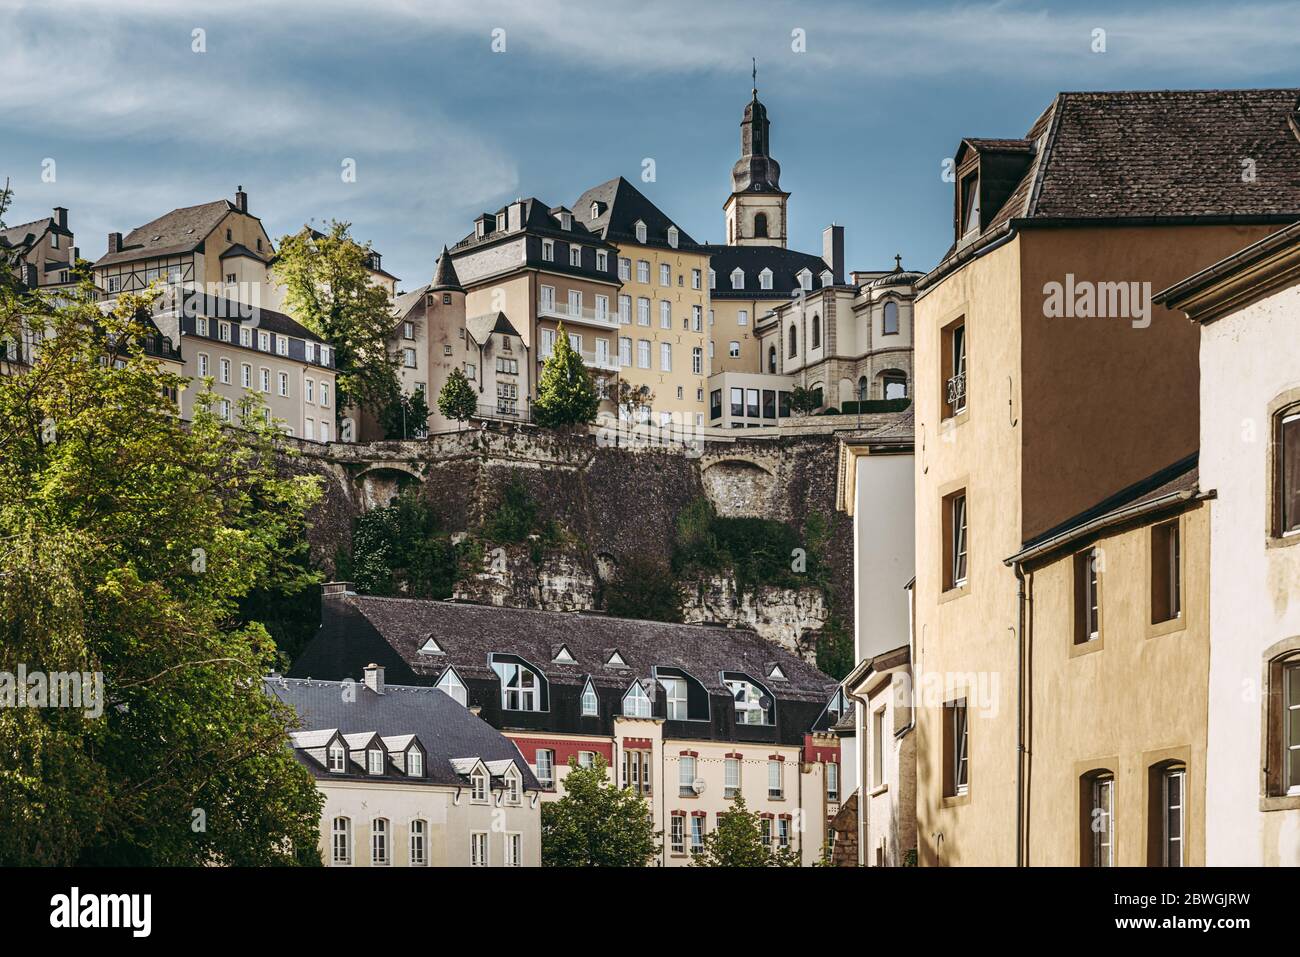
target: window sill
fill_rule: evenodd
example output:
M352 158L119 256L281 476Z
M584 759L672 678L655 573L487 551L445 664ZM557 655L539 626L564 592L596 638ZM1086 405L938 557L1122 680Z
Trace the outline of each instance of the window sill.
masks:
M1286 535L1269 535L1266 540L1266 549L1288 548L1293 546L1300 545L1300 533L1293 533Z
M967 421L969 417L969 406L953 414L946 414L941 416L940 425L941 434L945 429L958 427Z
M1180 614L1179 616L1147 625L1146 638L1155 638L1185 631L1187 627L1186 614Z
M868 792L868 797L874 797L888 792L889 788L888 782L877 785L877 786Z
M1072 643L1069 652L1069 658L1075 658L1082 657L1103 650L1104 646L1104 637L1100 635L1096 638L1085 641Z
M961 585L946 589L940 593L938 600L940 604L961 598L969 594L970 590L969 579Z
M970 793L968 791L960 794L944 796L941 806L944 808L948 808L966 805L970 803Z
M1289 794L1287 795L1269 795L1261 797L1259 807L1260 812L1267 812L1287 810L1300 810L1300 794Z

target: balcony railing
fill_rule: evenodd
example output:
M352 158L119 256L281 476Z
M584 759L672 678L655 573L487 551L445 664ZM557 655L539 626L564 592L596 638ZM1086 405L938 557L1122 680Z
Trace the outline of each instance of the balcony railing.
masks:
M964 411L966 404L966 373L962 372L949 378L947 382L946 398L950 410L954 414Z
M529 402L523 398L518 400L499 400L495 403L478 404L476 411L476 418L497 421L518 422L522 423L532 421L530 411Z
M566 302L543 303L538 306L538 318L552 318L613 329L619 325L617 312L607 309L599 314L595 308L581 307L572 307Z

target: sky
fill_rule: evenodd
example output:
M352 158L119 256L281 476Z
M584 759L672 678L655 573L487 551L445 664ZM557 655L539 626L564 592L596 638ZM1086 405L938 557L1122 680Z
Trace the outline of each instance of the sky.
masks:
M1300 86L1300 5L1293 2L1066 3L988 2L778 2L771 0L440 1L436 0L44 0L0 0L0 173L16 191L10 226L66 206L83 257L103 255L108 231L128 231L174 208L231 197L240 184L273 240L309 222L349 221L355 237L372 243L405 290L429 281L438 250L470 233L473 217L524 195L566 206L591 185L623 174L698 241L723 242L730 167L739 156L739 120L750 95L752 57L757 59L759 96L769 109L772 150L790 198L790 246L819 254L823 226L844 224L849 269L891 268L897 252L908 268L930 269L951 242L952 188L942 171L963 136L1021 136L1061 90ZM653 182L641 177L653 159Z

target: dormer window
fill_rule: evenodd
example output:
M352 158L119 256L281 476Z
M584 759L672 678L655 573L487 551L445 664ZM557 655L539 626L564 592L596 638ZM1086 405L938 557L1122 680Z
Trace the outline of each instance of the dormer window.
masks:
M627 664L618 651L614 650L609 656L606 662L606 667L619 668L626 668Z
M436 687L463 706L467 706L467 691L466 687L453 668L448 668L437 682Z
M831 270L823 270L820 274L820 279L822 287L828 287L834 285L834 276Z
M732 289L739 290L744 289L744 273L740 268L736 268L730 275Z
M765 690L754 682L738 676L725 679L725 683L732 696L735 710L735 719L737 724L750 725L769 725L774 723L772 703Z
M600 204L597 202L592 202L590 209L590 220L596 220L600 214Z
M419 654L428 655L442 655L445 653L433 637L429 637L419 649Z
M572 228L572 218L570 213L566 211L560 214L560 221L562 229L569 230Z
M576 659L572 656L567 647L562 645L556 653L553 659L553 663L570 664L576 664Z
M581 714L585 717L598 715L598 698L593 685L589 678L583 688L581 699Z
M637 243L645 244L647 240L647 228L645 223L641 221L637 221L635 224L635 234Z
M504 780L506 791L505 799L507 804L514 805L518 805L521 800L521 783L519 774L513 765L506 773Z
M478 803L486 803L488 796L488 790L489 782L487 774L481 770L477 770L471 774L471 801Z
M541 245L542 255L542 259L549 262L554 260L554 241L547 239L543 239Z
M812 272L806 268L798 272L797 277L800 288L806 291L812 290Z
M503 709L514 711L544 711L542 700L543 683L538 673L513 656L494 656L492 665L500 680Z
M496 231L504 231L506 227L506 216L503 212L496 215Z
M422 778L424 775L424 758L423 754L418 747L412 746L407 753L407 776L414 778Z
M961 179L960 190L962 216L960 226L960 234L962 238L977 232L980 227L979 179L978 170L974 170Z
M382 749L373 747L367 750L368 762L367 769L369 774L374 775L382 775L384 772L384 753Z
M331 773L345 773L347 765L347 754L346 749L342 743L336 740L330 744L328 751L328 768Z
M667 237L669 246L675 249L678 247L679 233L675 226L670 226L667 232Z
M635 682L625 694L623 700L623 713L624 717L651 718L651 702L640 682Z
M773 664L768 673L768 678L774 680L778 680L782 681L787 680L785 673L779 665Z
M710 268L708 272L709 278L709 289L716 289L716 272L714 269Z
M761 289L768 290L772 289L773 274L770 268L764 268L759 275Z

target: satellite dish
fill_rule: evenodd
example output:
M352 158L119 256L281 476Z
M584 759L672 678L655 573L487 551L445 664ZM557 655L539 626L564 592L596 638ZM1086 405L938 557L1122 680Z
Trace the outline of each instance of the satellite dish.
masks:
M706 786L705 780L698 778L693 780L691 787L693 792L697 795L704 793Z
M773 705L773 700L770 696L764 695L760 697L758 702L761 708L766 711L771 709Z

